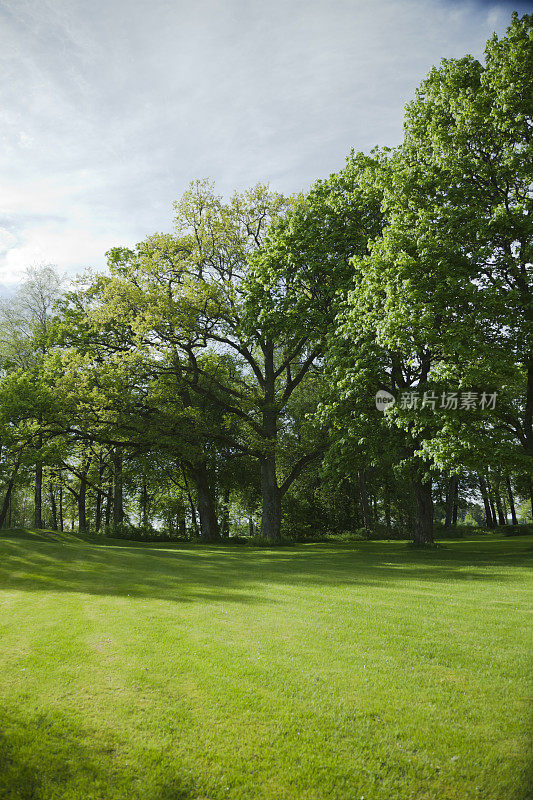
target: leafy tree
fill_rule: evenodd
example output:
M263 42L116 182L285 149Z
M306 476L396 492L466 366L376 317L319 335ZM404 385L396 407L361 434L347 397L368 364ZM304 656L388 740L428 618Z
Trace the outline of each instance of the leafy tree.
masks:
M14 297L0 305L0 356L5 373L23 369L37 369L49 347L49 339L54 305L60 294L62 279L53 265L44 264L28 268L24 280ZM38 529L43 528L42 515L43 457L41 450L44 443L38 431L31 442L35 457L34 514L34 526Z
M471 428L464 415L451 424L448 419L434 420L424 413L402 414L396 409L390 417L413 438L413 456L418 462L418 503L427 506L425 531L420 530L420 539L432 540L429 475L422 476L423 463L444 465L448 456L453 459L457 446L465 450L480 445L479 431L515 433L528 458L527 469L531 471L533 361L531 275L531 186L533 86L532 16L514 17L505 39L494 37L487 43L485 67L470 57L442 62L441 68L433 69L407 110L404 144L394 153L384 159L368 179L382 191L387 225L371 247L370 255L356 260L357 277L344 334L365 329L396 367L396 383L388 383L389 388L416 388L422 394L449 385L478 393L503 390L502 414L487 415ZM512 390L520 384L519 417L508 414Z
M259 271L249 272L249 259L262 248L269 227L286 206L284 199L260 186L224 204L207 183L195 183L177 206L177 236L154 235L133 250L116 249L110 252L110 280L105 287L100 305L91 316L98 324L130 330L130 350L149 360L154 374L173 383L172 391L189 409L202 403L224 415L223 429L204 431L206 437L234 451L259 459L261 472L262 534L267 539L280 538L281 497L318 451L303 452L287 468L284 480L278 484L277 461L280 445L278 434L287 404L317 360L319 349L312 333L300 326L292 331L284 315L287 304L275 297L276 287L260 289L265 305L271 304L268 319L253 311ZM200 517L210 518L209 527L216 530L212 501L207 507L203 501L210 493L202 483L206 465L199 457L189 467L199 495Z

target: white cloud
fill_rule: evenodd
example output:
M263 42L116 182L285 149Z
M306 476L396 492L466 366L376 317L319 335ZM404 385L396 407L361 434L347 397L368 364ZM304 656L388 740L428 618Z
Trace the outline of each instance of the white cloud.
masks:
M0 228L0 253L5 253L9 251L14 248L17 243L17 237L11 232L5 228Z
M103 253L112 246L122 243L115 237L105 237L91 230L89 226L78 228L69 225L66 229L58 224L34 225L31 229L22 231L18 245L9 249L0 266L0 282L8 286L17 281L29 265L47 262L55 264L64 272L80 271L84 267L92 267L96 264L101 264Z
M370 3L359 0L272 0L268 4L255 0L173 0L0 0L0 118L2 122L0 225L8 232L0 242L0 281L15 282L29 260L55 261L61 269L104 264L103 252L114 244L138 241L150 232L171 228L171 204L195 177L211 176L224 193L265 179L282 192L299 190L341 166L350 147L367 150L375 144L396 144L401 138L403 106L430 67L441 58L481 53L485 41L495 28L501 34L510 19L510 6L503 2L445 2L441 0L382 0Z

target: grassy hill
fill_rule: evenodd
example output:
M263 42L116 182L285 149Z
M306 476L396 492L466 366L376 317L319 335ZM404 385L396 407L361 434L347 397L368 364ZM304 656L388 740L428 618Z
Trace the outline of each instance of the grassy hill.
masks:
M2 532L0 543L0 793L2 800L277 800L523 800L527 795L529 669L532 537L476 537L446 542L438 550L417 551L404 542L364 542L348 545L316 544L274 549L84 541L70 534Z

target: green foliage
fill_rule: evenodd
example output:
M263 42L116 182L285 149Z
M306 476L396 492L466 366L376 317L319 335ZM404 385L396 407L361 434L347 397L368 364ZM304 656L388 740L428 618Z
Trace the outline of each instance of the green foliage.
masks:
M348 536L413 536L432 541L432 520L444 521L450 508L445 495L451 478L457 475L461 488L454 507L458 523L492 524L491 502L501 523L515 499L523 519L533 496L533 331L531 189L533 94L532 15L513 16L506 36L488 40L483 64L470 56L444 60L429 73L406 110L404 142L397 148L350 154L342 170L314 183L307 193L286 199L262 184L224 199L208 180L195 180L174 207L174 232L153 234L133 247L113 247L108 253L108 274L86 273L61 293L61 279L50 265L30 270L13 300L0 306L0 479L4 484L3 523L28 523L33 504L51 525L101 532L109 525L129 536L217 539L259 533L265 540L314 539L318 529ZM496 408L448 410L438 401L446 391L498 394ZM383 414L374 407L377 390L395 394L411 390L436 399L436 405L406 406L398 401Z

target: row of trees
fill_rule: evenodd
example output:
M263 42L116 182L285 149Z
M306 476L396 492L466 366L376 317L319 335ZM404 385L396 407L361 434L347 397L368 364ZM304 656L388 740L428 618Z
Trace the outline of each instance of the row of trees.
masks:
M4 490L0 524L17 524L26 519L31 478L35 527L75 525L81 530L159 528L173 535L197 535L208 541L246 530L275 541L285 532L308 536L313 530L375 528L411 533L418 542L432 542L435 516L449 526L468 508L472 521L482 506L487 526L517 521L517 510L526 498L533 506L533 374L531 264L533 69L532 16L514 17L505 37L487 42L484 65L468 56L433 69L406 110L404 143L397 149L350 154L343 170L315 184L307 194L285 199L261 184L224 202L208 181L195 181L175 207L175 232L150 236L134 248L112 248L106 274L86 274L65 290L52 267L33 269L18 294L2 311L1 462ZM375 408L375 394L381 390L398 398L384 413Z

